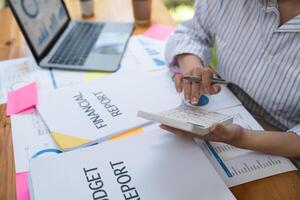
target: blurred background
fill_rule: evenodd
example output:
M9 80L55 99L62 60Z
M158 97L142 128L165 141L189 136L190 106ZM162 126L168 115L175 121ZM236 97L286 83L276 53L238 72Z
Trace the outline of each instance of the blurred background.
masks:
M196 0L162 0L168 9L170 13L174 20L178 23L182 22L184 20L191 19L194 13L194 8L193 10L194 2ZM214 47L213 52L213 57L211 65L212 65L215 70L215 68L217 64L216 57L216 52ZM5 0L0 0L0 9L6 6L7 6ZM73 0L67 0L70 1L75 1Z
M0 9L4 7L5 5L5 0L0 0Z
M179 23L185 20L190 19L193 17L194 11L194 4L195 0L162 0L165 4L173 18L177 23ZM210 64L213 70L216 70L217 66L217 59L216 52L216 48L213 48L212 51L212 59L211 64Z
M184 20L186 20L192 18L194 12L193 8L194 0L163 0L163 1L169 10L172 16L177 23L179 23Z
M180 22L183 20L191 18L193 14L193 4L194 0L162 0L165 4L169 10L172 16L175 20L176 22ZM6 4L5 0L0 0L0 9L5 7L6 5Z

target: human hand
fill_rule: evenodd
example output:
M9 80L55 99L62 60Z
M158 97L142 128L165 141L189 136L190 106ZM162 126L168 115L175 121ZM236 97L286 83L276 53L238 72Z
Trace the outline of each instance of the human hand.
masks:
M232 124L225 126L221 124L217 123L216 123L212 125L210 129L210 133L209 133L205 135L199 135L189 132L178 129L164 125L160 125L161 128L165 130L173 133L177 135L186 137L202 139L204 140L217 142L221 142L233 145L234 146L239 146L243 139L246 133L245 134L244 128L239 125L233 124Z
M221 89L222 88L218 85L211 85L211 81L210 80L213 76L213 71L209 68L204 68L201 61L197 56L190 54L182 54L177 57L177 60L182 72L182 74L176 74L175 77L175 85L177 92L181 93L183 90L185 100L193 104L198 104L199 98L201 94L201 93L208 94L214 94L218 93ZM202 77L202 83L196 82L192 82L189 80L183 80L183 76L187 76L185 75L190 75Z

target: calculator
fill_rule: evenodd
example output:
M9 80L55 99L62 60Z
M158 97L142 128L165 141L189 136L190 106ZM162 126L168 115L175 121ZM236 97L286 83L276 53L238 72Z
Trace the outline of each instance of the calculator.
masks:
M138 116L145 119L153 121L172 127L199 135L204 135L209 133L209 129L213 123L220 123L224 125L232 124L234 118L231 116L212 111L208 111L202 108L197 108L184 105L179 106L179 107L161 112L161 113L156 114L143 111L138 111Z

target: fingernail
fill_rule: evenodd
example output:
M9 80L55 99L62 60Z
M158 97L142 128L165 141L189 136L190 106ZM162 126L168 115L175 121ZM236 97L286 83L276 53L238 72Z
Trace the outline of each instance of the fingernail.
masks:
M210 129L211 132L215 132L216 130L216 124L213 124Z
M209 94L209 88L206 87L204 90L205 94Z
M198 99L194 97L192 100L192 104L194 104L194 105L198 104Z

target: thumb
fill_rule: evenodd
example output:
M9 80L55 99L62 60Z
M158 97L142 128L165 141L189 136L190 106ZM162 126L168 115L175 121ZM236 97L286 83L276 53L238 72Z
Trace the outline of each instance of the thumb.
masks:
M218 123L214 123L211 127L210 130L211 132L217 136L218 136L222 138L226 138L226 137L228 134L229 133L227 129L224 125Z

